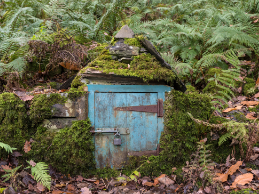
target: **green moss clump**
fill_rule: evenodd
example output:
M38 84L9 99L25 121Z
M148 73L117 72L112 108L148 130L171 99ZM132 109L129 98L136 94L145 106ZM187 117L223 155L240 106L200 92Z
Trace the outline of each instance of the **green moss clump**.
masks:
M186 93L197 92L199 92L195 89L196 88L190 85L186 85L187 91L186 89Z
M26 114L27 110L26 109L25 102L19 99L15 94L11 93L4 93L0 94L0 141L18 149L18 151L22 151L25 142L29 137L31 132L29 129L30 124L28 120L28 115ZM7 157L6 153L4 149L0 149L0 157Z
M219 124L227 121L224 119L212 116L213 110L210 103L211 99L208 95L204 94L192 93L184 94L178 91L173 91L168 94L168 98L164 104L165 114L164 118L165 130L162 134L160 142L160 147L164 150L160 153L160 157L162 157L161 161L166 161L175 165L179 164L183 164L185 161L189 160L190 154L196 150L196 142L203 138L208 137L208 144L214 144L210 147L213 151L213 160L217 162L222 162L218 156L226 156L231 153L231 149L225 149L230 142L225 142L220 148L217 144L217 141L210 141L210 134L211 128L209 127L199 125L192 121L187 112L191 113L194 117L201 120L206 121L210 120L210 124L211 123Z
M255 81L251 78L245 78L244 81L246 82L244 86L243 91L244 95L248 96L252 96L253 95L259 91L257 87L255 87L256 85Z
M96 170L94 174L98 176L100 178L106 178L108 179L114 177L118 177L119 175L119 171L116 169L114 169L106 167L105 168L97 169Z
M77 88L70 88L68 92L67 91L68 95L68 98L72 100L74 100L86 94L86 93L83 88L84 86L82 85Z
M222 72L222 70L217 68L211 68L207 71L206 76L206 80L210 78L214 77L215 73L218 77Z
M51 88L52 88L56 89L57 87L57 82L50 82L49 84Z
M124 43L130 45L131 46L142 47L142 45L137 38L125 38Z
M90 61L94 61L99 55L104 54L102 53L106 51L106 50L105 48L110 45L106 44L98 44L97 47L96 47L93 49L89 51L88 52L88 59L89 57Z
M48 96L45 94L36 95L33 99L32 104L29 111L30 117L31 120L33 125L37 124L43 121L44 119L51 118L51 117L54 113L51 108L55 104L61 104L66 102L67 100L67 98L63 97L59 94L55 93L56 94L50 94L50 96Z
M50 164L60 172L67 174L77 175L80 174L84 176L88 176L89 174L94 172L95 168L95 163L93 154L94 150L93 136L90 132L91 128L91 124L89 119L83 121L74 121L71 127L62 129L58 132L55 133L47 131L42 127L38 128L32 144L32 149L29 153L30 157L34 159L36 162L43 161Z
M90 132L91 128L91 124L89 119L83 121L75 121L70 128L65 128L60 130L54 138L52 144L52 148L50 152L52 160L50 162L56 169L63 173L68 174L72 174L76 175L77 174L88 175L95 167L94 154L93 156L94 148L93 137Z
M81 76L76 76L72 82L71 84L71 88L79 88L77 87L81 86L85 84L81 82Z
M259 191L255 191L249 188L248 189L244 189L237 191L232 190L234 191L230 191L232 192L229 194L259 194Z
M99 56L86 67L85 69L89 68L101 71L108 74L113 73L117 75L130 76L139 77L143 79L143 81L147 82L151 80L164 80L168 82L173 82L176 78L176 76L173 71L171 71L166 68L162 67L155 57L150 54L142 54L134 57L133 61L131 61L130 66L128 69L128 65L111 59L111 57L108 52L108 50L104 50L100 56Z

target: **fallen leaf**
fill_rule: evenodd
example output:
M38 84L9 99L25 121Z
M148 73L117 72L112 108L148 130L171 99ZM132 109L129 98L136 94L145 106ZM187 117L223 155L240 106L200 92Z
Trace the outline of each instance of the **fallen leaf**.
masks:
M37 184L37 189L42 192L45 191L45 187L39 182Z
M154 179L154 185L153 183L154 186L158 184L159 182L159 180L158 179L166 176L167 175L163 174L158 177Z
M233 175L233 173L235 173L238 168L239 170L239 168L242 164L244 162L240 161L236 161L238 162L236 164L231 166L227 172L229 175Z
M26 141L24 145L24 152L27 153L31 150L31 146L29 141Z
M56 184L55 187L59 188L64 187L67 185L65 184Z
M81 70L81 66L77 64L68 62L62 62L58 64L60 65L67 69L72 70Z
M257 147L255 147L253 148L254 152L259 152L259 148Z
M31 166L34 166L32 167L36 166L36 164L33 160L29 160L31 161L29 162Z
M76 180L77 181L82 182L84 178L81 176L79 174Z
M238 161L235 165L233 165L228 169L226 173L222 174L221 173L217 173L215 174L219 177L215 177L214 180L217 180L222 182L226 182L228 178L228 175L233 175L233 173L235 173L237 169L240 169L238 168L242 165L242 161Z
M242 109L243 106L237 106L235 107L237 111L238 110Z
M94 183L97 185L98 185L100 181L98 180L97 179Z
M158 181L163 184L167 186L174 184L175 182L169 178L165 176L157 179L159 180Z
M18 91L14 91L14 95L15 93L21 100L25 101L29 101L33 99L34 97L35 96L27 95L26 92Z
M259 96L259 92L253 96L256 98L258 98Z
M205 187L204 191L208 194L212 193L211 188L209 187Z
M153 183L151 182L145 182L144 184L145 186L149 186L149 187L153 186Z
M1 167L5 170L12 170L12 168L10 166L6 165L1 165Z
M90 183L86 183L82 182L84 183L78 183L77 186L79 188L87 187L89 184Z
M251 172L257 176L259 179L259 170L252 170Z
M23 154L21 154L21 153L17 151L13 151L13 156L16 157L23 156Z
M56 190L54 190L53 189L52 194L60 194L64 193L64 191Z
M254 118L254 113L248 113L246 116L247 119L250 119L255 120L256 118L255 116Z
M85 187L83 188L81 188L81 194L91 194L92 193L89 188Z
M259 102L257 101L242 101L241 104L247 106L255 106L259 104Z
M232 183L231 188L236 188L236 186L237 184L242 185L244 185L252 181L253 177L253 174L249 173L245 173L247 174L240 175L237 177L236 178L234 182Z
M257 87L259 84L259 76L256 82Z
M254 160L258 158L259 154L254 154L256 155L252 155L250 158L250 160Z
M234 110L238 110L235 108L228 108L222 111L225 113L226 113L230 112Z
M208 138L205 138L199 141L202 143L206 143L207 139Z
M238 93L241 93L242 91L242 87L239 87L237 90Z
M91 182L95 182L97 180L95 179L85 179L86 181Z
M28 188L30 191L34 191L34 187L31 183L30 185L29 183Z
M75 191L75 186L71 184L68 184L67 187L68 190L71 191Z
M236 98L240 101L243 101L247 99L247 97L245 96L239 96Z

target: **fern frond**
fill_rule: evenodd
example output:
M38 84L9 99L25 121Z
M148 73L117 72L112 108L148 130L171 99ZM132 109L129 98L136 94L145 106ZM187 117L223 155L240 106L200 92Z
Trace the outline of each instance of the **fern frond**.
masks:
M31 167L31 173L33 177L34 175L34 178L36 181L41 183L50 190L51 182L51 177L48 173L48 165L46 163L42 162L38 162L34 167Z
M27 63L23 57L18 57L18 58L7 64L1 63L0 64L0 76L7 72L16 71L21 75L22 75L23 71L25 68Z
M17 149L18 148L13 148L7 144L0 142L0 147L5 149L6 152L11 153L12 153L12 151Z

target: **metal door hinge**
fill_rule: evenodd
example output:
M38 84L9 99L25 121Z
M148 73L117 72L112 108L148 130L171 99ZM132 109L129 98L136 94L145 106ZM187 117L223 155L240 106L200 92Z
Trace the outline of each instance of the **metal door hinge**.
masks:
M158 99L157 104L158 105L147 105L137 106L121 107L115 107L114 110L117 111L129 111L144 112L153 113L157 113L158 118L159 117L163 117L163 99Z

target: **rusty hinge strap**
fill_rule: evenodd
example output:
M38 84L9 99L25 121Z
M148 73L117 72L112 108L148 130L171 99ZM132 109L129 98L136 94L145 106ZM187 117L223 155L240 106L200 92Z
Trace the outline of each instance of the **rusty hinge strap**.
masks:
M129 111L144 112L153 113L157 113L158 118L159 117L163 117L163 99L158 99L157 104L158 105L147 105L137 106L121 107L115 107L114 110L117 111Z

